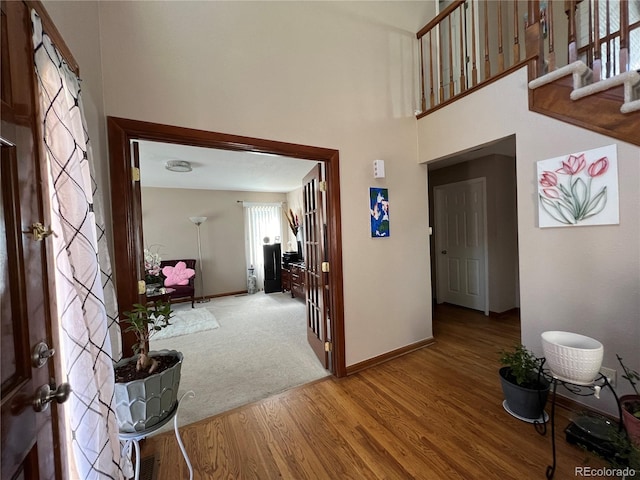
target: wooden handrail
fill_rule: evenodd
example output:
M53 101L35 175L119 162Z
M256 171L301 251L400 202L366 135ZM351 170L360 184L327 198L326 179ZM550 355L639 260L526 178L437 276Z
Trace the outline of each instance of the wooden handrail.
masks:
M419 39L431 30L441 22L441 21L449 16L451 12L455 11L461 4L464 4L466 0L456 0L448 6L421 29L415 36Z

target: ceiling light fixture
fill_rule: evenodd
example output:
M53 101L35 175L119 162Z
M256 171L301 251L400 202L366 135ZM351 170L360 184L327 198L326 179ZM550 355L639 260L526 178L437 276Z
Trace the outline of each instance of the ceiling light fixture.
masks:
M174 172L188 172L192 171L191 165L188 161L180 160L170 160L166 162L165 167L168 170Z

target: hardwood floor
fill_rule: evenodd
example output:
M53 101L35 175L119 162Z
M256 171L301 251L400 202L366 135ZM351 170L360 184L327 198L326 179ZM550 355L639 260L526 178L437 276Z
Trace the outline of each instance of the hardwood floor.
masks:
M500 318L489 318L472 311L441 305L436 308L434 326L435 344L342 379L328 378L290 390L278 395L182 428L181 433L193 465L195 479L383 479L544 479L546 467L551 460L551 439L537 434L533 426L513 418L504 411L498 373L498 351L520 342L519 319L511 314ZM160 461L157 480L188 479L188 471L172 433L166 433L146 440L142 457L154 453ZM587 465L604 466L600 460L565 442L563 430L568 423L570 412L558 406L556 412L558 463L555 479L575 478L575 466Z

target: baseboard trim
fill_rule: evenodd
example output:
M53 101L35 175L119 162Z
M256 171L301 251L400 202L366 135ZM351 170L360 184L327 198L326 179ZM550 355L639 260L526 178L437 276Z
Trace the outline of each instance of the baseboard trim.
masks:
M346 367L346 374L350 375L399 357L435 343L434 337L431 337L420 341L383 354L355 364Z
M499 319L505 317L509 317L515 315L519 315L520 309L519 307L515 307L502 312L499 312L489 311L489 317Z
M564 408L564 409L574 413L584 412L585 411L598 414L608 418L612 421L617 424L620 420L615 416L587 405L583 404L572 399L556 393L556 407ZM547 410L551 407L549 402L554 400L552 398L553 393L550 393L550 398L547 404Z
M237 291L218 294L207 295L203 298L208 299L230 296L245 295L247 294L247 290L240 290L242 291ZM191 303L191 297L185 297L171 301L172 304L185 303ZM196 297L195 301L197 302L203 297Z

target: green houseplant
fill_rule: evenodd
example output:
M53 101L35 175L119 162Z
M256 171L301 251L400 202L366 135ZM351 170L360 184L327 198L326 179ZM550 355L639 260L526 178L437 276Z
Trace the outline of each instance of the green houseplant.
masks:
M544 411L550 386L549 382L539 373L542 360L537 358L534 353L529 350L522 344L518 344L510 350L504 350L500 352L500 362L503 366L499 371L503 393L505 398L504 407L509 413L522 420L532 422L544 418Z
M116 416L118 420L120 432L127 433L143 431L159 423L170 415L176 405L183 357L182 353L174 350L164 350L153 352L148 351L149 341L157 331L169 326L173 313L169 302L156 301L145 304L135 304L131 311L124 312L122 322L129 325L124 332L134 332L137 341L133 348L135 356L122 359L114 365L115 379Z
M137 343L133 346L134 354L138 354L136 365L136 371L146 372L151 375L159 366L159 361L149 356L148 347L148 342L154 333L170 325L170 320L173 313L170 302L154 302L150 305L134 304L132 311L124 312L125 320L129 325L124 332L132 332L136 335Z

